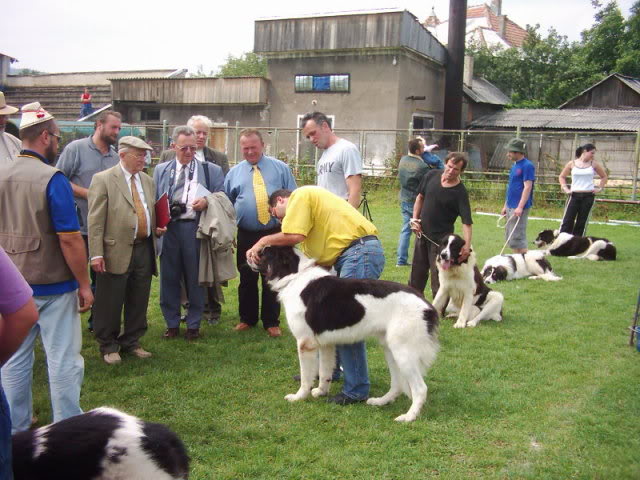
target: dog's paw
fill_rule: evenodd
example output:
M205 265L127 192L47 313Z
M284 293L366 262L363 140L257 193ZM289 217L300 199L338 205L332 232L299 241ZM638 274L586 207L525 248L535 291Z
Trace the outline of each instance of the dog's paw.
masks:
M398 422L402 422L406 423L414 421L416 419L416 415L411 415L407 413L394 418L396 419L394 420Z
M477 326L479 322L476 322L472 321L467 323L467 327L472 328L473 328Z
M466 324L463 322L457 321L453 326L453 328L465 328Z
M368 404L366 405L378 406L382 406L387 404L388 402L382 397L377 397L375 398L371 397L373 398L368 398L366 402Z
M285 399L286 400L290 402L294 402L302 400L307 397L306 396L300 395L296 393L297 394L289 394L284 397Z
M317 387L318 388L313 388L311 391L311 395L315 398L316 398L328 395L328 390Z

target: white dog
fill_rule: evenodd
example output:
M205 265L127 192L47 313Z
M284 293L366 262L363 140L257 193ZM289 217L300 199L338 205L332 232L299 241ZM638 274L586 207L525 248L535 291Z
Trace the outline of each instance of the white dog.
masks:
M436 261L439 274L439 288L433 303L433 306L442 316L450 300L459 314L454 328L474 327L482 320L491 319L497 321L502 321L502 307L504 299L500 292L493 291L486 286L476 265L475 254L472 249L470 256L460 263L459 259L461 250L464 245L464 241L460 236L452 234L446 237L441 243Z
M299 251L289 247L267 247L261 254L258 264L249 266L265 275L272 289L277 292L285 310L289 328L296 339L301 373L301 383L298 391L285 397L290 402L302 400L309 396L318 397L328 394L335 361L335 344L352 344L372 336L377 338L383 347L391 378L390 390L383 397L367 399L369 405L382 406L393 401L403 392L412 400L411 408L404 414L397 417L395 421L408 422L416 419L427 397L427 388L423 376L435 359L439 346L437 339L438 315L432 306L416 291L410 287L396 283L379 280L346 279L333 276ZM312 388L313 380L319 372L318 388Z
M13 467L15 480L90 480L176 480L187 479L189 474L189 459L185 447L175 433L162 424L149 423L115 409L102 407L37 429L13 434Z
M586 258L593 261L604 260L616 260L617 252L615 245L607 239L588 236L587 237L577 236L557 230L543 230L538 235L534 242L538 248L547 248L546 253L555 256L563 256L572 259Z
M517 254L513 254L497 255L486 260L482 270L482 276L486 284L490 284L505 280L514 280L523 278L538 279L542 279L546 281L558 281L563 278L556 275L546 257L546 252L539 250L533 250L525 253Z

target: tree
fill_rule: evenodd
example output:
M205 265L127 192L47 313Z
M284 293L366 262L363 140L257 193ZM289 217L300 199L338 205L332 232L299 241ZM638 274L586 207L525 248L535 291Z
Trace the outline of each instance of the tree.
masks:
M596 23L589 29L582 31L582 52L585 62L590 66L600 72L607 74L613 73L615 70L617 59L621 56L625 31L625 20L615 0L610 1L607 5L603 7L599 0L592 0L592 5L596 8L600 8L595 15L595 19Z
M640 77L640 0L637 0L631 8L631 14L629 18L626 22L620 50L620 56L616 63L615 70L622 74L638 77Z
M219 71L216 76L221 77L233 77L248 76L267 77L267 66L266 59L252 52L248 52L236 57L230 54L228 56L225 63L219 67Z

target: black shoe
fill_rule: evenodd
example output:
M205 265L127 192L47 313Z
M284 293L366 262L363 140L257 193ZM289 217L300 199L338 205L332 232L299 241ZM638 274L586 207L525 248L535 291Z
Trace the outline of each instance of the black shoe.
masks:
M345 395L342 391L340 393L332 397L328 398L327 403L334 403L340 405L347 405L364 402L367 399L354 399Z

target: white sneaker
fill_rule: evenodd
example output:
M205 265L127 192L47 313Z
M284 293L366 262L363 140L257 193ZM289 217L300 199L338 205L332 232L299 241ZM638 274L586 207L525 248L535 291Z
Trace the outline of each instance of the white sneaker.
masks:
M121 362L121 358L118 352L112 352L114 353L109 353L104 355L103 358L106 364L113 365Z
M148 358L152 356L152 353L145 351L142 347L138 347L130 351L132 354L139 358Z

